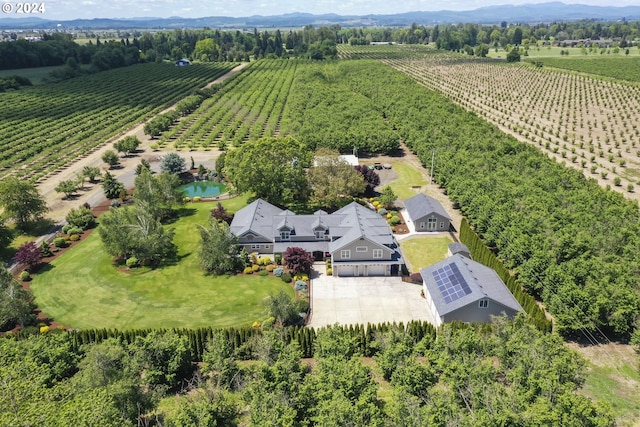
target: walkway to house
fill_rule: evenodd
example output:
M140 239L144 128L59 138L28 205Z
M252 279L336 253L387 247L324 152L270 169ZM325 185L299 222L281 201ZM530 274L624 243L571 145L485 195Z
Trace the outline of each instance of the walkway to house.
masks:
M343 325L391 322L402 322L406 323L412 320L423 320L434 323L434 318L425 300L421 295L422 286L403 282L400 277L350 277L346 278L327 276L324 265L316 264L312 275L311 294L311 303L312 311L309 326L320 327L338 323Z

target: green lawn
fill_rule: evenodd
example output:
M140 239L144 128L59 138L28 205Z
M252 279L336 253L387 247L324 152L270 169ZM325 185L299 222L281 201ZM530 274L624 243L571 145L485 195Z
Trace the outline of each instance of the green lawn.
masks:
M453 241L447 236L416 236L399 242L408 268L412 273L419 272L421 268L431 265L446 258L448 246Z
M420 187L428 184L428 181L423 176L420 171L416 169L411 165L399 162L392 163L391 165L398 178L389 184L400 200L405 200L417 194Z
M284 288L293 295L292 286L272 277L246 276L219 277L205 276L199 267L198 250L199 235L196 224L206 224L209 213L216 203L187 204L179 220L170 226L176 229L175 241L179 249L179 261L172 265L164 266L159 269L130 274L117 270L111 263L111 257L103 251L98 233L94 232L82 242L53 262L48 270L36 275L31 284L36 303L42 311L56 321L70 327L83 328L109 328L194 327L205 326L224 327L250 324L266 317L264 299ZM246 204L246 198L236 198L222 203L232 212Z

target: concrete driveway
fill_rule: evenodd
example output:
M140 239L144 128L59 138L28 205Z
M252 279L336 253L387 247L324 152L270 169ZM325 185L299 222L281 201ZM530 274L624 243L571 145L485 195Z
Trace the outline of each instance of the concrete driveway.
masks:
M434 324L434 318L424 298L420 297L422 286L403 282L400 277L368 277L338 278L326 275L325 265L314 265L314 272L311 285L311 302L312 310L311 319L308 325L316 328L338 323L343 325L391 322L407 322L413 320L423 320Z

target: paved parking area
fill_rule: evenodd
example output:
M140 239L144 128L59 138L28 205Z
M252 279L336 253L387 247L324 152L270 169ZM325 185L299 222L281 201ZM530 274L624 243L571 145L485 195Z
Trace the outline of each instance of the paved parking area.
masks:
M422 286L403 282L400 277L366 277L338 278L326 275L323 266L315 265L311 284L312 314L309 326L320 327L337 323L345 325L390 322L407 322L413 320L423 320L434 323L434 318L425 300L420 294Z

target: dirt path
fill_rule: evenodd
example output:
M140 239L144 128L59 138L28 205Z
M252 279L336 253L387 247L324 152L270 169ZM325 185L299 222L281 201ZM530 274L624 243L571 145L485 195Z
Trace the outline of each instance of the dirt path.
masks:
M119 135L106 141L98 150L68 166L65 170L47 179L37 186L45 199L50 209L48 217L57 223L63 220L68 211L85 203L94 205L104 200L100 183L94 184L86 183L84 189L78 192L78 196L70 200L62 200L62 195L54 190L61 181L75 179L76 175L86 166L97 166L106 171L106 167L101 159L104 152L112 148L113 143L127 136L136 136L141 142L138 153L126 158L121 158L121 168L109 171L128 186L132 185L134 176L133 171L142 158L152 162L156 161L169 151L152 151L148 148L152 141L149 136L145 135L143 129L146 122L142 122ZM219 156L219 152L215 150L206 152L189 152L184 155L189 162L191 156L196 164L210 162ZM207 84L205 88L222 82L241 71L249 63L242 63L224 75ZM175 104L163 110L160 114L173 110L177 106Z

